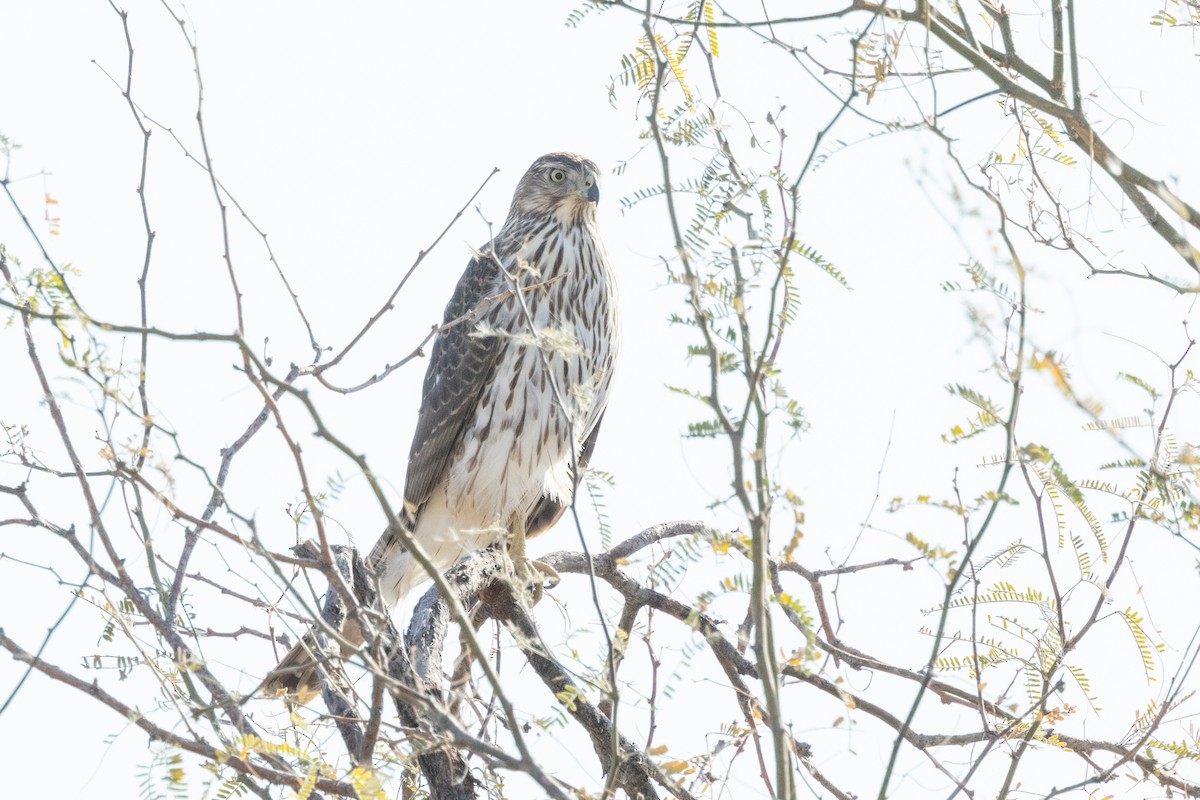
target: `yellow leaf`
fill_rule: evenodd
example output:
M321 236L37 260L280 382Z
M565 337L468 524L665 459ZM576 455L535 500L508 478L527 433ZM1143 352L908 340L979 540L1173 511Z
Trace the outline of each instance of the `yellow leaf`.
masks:
M714 58L719 56L719 49L717 35L717 30L712 24L715 18L714 7L714 3L709 2L704 4L703 9L703 16L704 20L708 25L707 31L709 47L711 53Z
M386 795L378 778L373 770L363 767L356 767L351 771L349 778L359 800L385 800Z
M647 753L652 756L663 755L669 748L665 745L658 745L648 750Z

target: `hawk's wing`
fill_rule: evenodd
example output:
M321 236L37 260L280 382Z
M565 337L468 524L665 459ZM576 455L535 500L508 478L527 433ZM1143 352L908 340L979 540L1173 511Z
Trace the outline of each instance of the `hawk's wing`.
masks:
M534 506L529 515L526 526L526 538L532 538L550 529L570 506L571 498L565 500L547 495L543 495ZM574 489L578 488L582 474L587 467L594 449L603 417L601 413L590 433L584 441L580 455L576 463L573 478Z
M444 478L449 460L461 440L463 430L473 417L481 394L491 380L504 340L496 336L472 336L476 328L474 319L466 319L439 333L434 343L423 386L421 405L410 453L405 489L405 505L413 514L426 502L434 489ZM444 325L460 318L503 289L500 271L496 262L490 255L476 255L463 274L445 311Z

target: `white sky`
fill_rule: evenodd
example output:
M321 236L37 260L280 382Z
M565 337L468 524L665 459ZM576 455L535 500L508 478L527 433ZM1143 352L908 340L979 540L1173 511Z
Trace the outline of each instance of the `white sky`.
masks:
M617 11L589 18L578 31L562 26L571 4L464 3L303 5L251 2L189 7L203 64L209 144L219 176L266 233L324 345L341 348L494 166L502 169L412 280L393 311L330 379L353 385L411 350L436 320L468 255L504 217L515 181L537 155L560 148L584 153L607 169L632 158L627 171L602 178L601 221L620 276L625 345L617 387L594 463L617 477L607 502L618 539L659 521L698 517L726 529L739 523L732 509L707 510L728 484L719 447L680 440L680 433L704 412L662 388L698 381L699 365L683 361L684 337L664 322L683 295L665 284L659 257L671 249L665 215L653 200L621 215L619 199L658 181L657 161L637 137L643 123L628 94L608 104L607 81L641 32L637 18ZM970 342L963 296L942 292L941 282L961 279L967 252L942 218L951 174L933 137L906 134L850 147L831 158L805 185L801 235L847 275L852 292L813 269L800 269L803 315L788 335L780 366L812 422L812 431L774 456L783 482L807 500L808 536L799 556L814 567L841 560L868 514L886 449L880 498L949 497L955 466L967 498L989 488L996 474L973 465L1003 450L999 438L948 448L939 436L972 412L943 389L953 381L994 388L984 348ZM43 190L56 197L62 232L46 238L56 259L82 270L74 285L91 315L133 324L144 241L135 191L141 143L128 108L104 71L124 80L126 51L119 18L105 2L5 3L0 21L0 131L21 144L10 177L27 213L40 216ZM1043 346L1065 353L1084 394L1102 398L1114 417L1139 413L1144 403L1117 371L1165 382L1153 351L1173 360L1186 344L1179 321L1195 317L1191 303L1147 282L1086 278L1082 265L1025 243L1017 241L1033 273L1034 335ZM1184 33L1150 28L1151 3L1107 10L1103 26L1080 20L1088 54L1124 54L1083 67L1111 145L1149 173L1176 178L1193 204L1200 195L1194 137L1200 121L1195 43ZM35 677L0 722L0 748L10 769L8 791L23 797L54 783L56 796L134 797L146 739L104 708ZM151 274L152 322L173 330L233 330L215 207L205 177L160 130L154 133L148 192L157 237ZM230 368L233 350L154 343L150 384L162 415L183 432L184 448L211 467L261 405ZM723 90L771 147L765 114L784 102L792 156L805 152L833 108L813 84L762 45L723 36ZM921 663L928 643L914 634L941 591L926 572L847 581L841 597L850 640L911 667ZM158 2L128 4L135 50L134 97L148 113L196 149L193 65L182 38ZM370 392L319 399L332 428L362 451L398 495L424 366L418 361ZM233 250L246 293L248 332L281 365L310 358L305 338L255 235L235 219ZM891 738L864 719L853 734L831 728L838 710L802 687L784 695L799 738L822 743L818 763L841 784L870 795L876 784L856 785L856 757L878 765ZM1194 555L1146 528L1132 555L1162 637L1182 649L1196 616L1165 608L1172 598L1195 595ZM234 465L232 483L238 508L257 513L260 532L280 549L295 536L281 508L299 494L293 475L266 470L283 452L266 430ZM44 573L0 561L0 626L32 648L66 601ZM1059 442L1083 475L1110 452L1065 415L1049 382L1033 380L1021 432L1026 441ZM18 327L0 332L0 420L29 422L49 458L59 458L44 411L37 407ZM953 547L960 535L954 517L923 510L887 517L880 507L854 558L914 554L900 540L907 531ZM1156 688L1144 685L1136 659L1095 676L1107 710L1088 719L1087 733L1119 737ZM988 100L952 124L970 166L994 149L1011 153L1016 135ZM1141 232L1113 227L1112 214L1098 213L1094 233L1109 254L1168 268L1169 255ZM78 607L46 657L70 668L101 632L97 614ZM332 515L368 545L380 526L363 481L351 481ZM0 552L44 563L63 557L66 579L77 580L78 565L39 534L7 528L0 537ZM38 264L33 245L7 206L0 213L0 241L28 265ZM1002 254L989 252L989 215L956 231L1011 284ZM540 609L555 633L595 626L586 600L566 617ZM244 640L220 656L243 655L261 672L271 659L260 640ZM1196 441L1196 407L1189 397L1177 416L1180 439ZM578 546L566 525L534 547L535 552ZM313 444L314 463L350 476L353 466ZM904 97L880 97L870 110L887 118L908 109ZM679 692L701 698L716 688L688 683L710 667L696 661ZM1125 582L1115 605L1142 607L1135 583ZM0 658L0 696L21 672ZM239 624L200 609L202 623L226 630ZM663 736L683 756L706 745ZM922 797L929 786L901 783L898 796ZM984 551L1031 532L1017 525ZM726 120L744 143L745 126L730 112ZM907 750L900 773L923 762ZM1086 178L1076 177L1066 188L1087 193ZM850 688L867 689L872 681L859 674ZM160 515L162 541L174 530ZM0 466L4 483L21 480Z

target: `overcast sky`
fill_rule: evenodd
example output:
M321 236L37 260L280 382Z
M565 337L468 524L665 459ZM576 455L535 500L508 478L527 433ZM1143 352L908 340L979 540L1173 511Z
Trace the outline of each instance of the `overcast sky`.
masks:
M665 322L684 295L667 284L661 261L671 248L663 207L652 200L623 213L620 200L659 181L657 160L639 137L645 112L626 89L610 104L608 82L642 30L634 15L613 11L566 28L567 3L312 4L244 3L188 6L202 61L208 143L219 176L268 238L324 346L344 345L493 169L500 170L425 263L388 316L331 379L353 385L412 350L436 320L469 254L503 221L515 182L534 158L553 149L580 152L602 165L601 224L619 274L625 343L617 384L593 464L616 478L606 503L617 538L664 520L698 517L726 530L740 524L734 509L708 507L729 485L720 447L681 440L687 422L704 417L702 408L664 389L701 380L700 365L685 360L686 335ZM812 430L773 456L783 483L807 500L808 529L802 556L817 567L843 559L877 497L951 496L955 468L968 498L988 488L995 475L973 465L1004 450L998 439L953 449L940 436L972 413L943 387L991 381L986 349L972 338L964 298L941 289L972 255L1014 283L1005 258L986 238L994 219L957 219L947 190L954 178L935 137L906 133L837 150L805 185L800 230L848 279L849 291L816 269L799 267L802 312L782 351L783 379L805 407ZM79 269L75 290L95 318L135 323L144 240L136 188L142 141L117 85L125 80L127 51L119 17L105 1L4 4L0 19L0 132L23 145L11 161L12 187L57 260ZM187 44L158 2L130 0L134 98L156 122L147 192L156 232L151 321L171 330L232 331L234 324L217 216L206 176L169 141L167 127L197 153L195 77ZM1174 360L1187 344L1180 322L1195 318L1192 303L1146 281L1088 279L1080 263L1018 240L1033 275L1033 335L1066 356L1086 394L1103 399L1114 416L1140 413L1145 403L1115 376L1122 371L1165 382L1157 353ZM1137 53L1083 66L1111 144L1146 172L1171 178L1194 204L1200 194L1198 66L1191 38L1149 27L1150 3L1081 21L1081 39L1094 54ZM13 796L31 796L53 784L55 796L134 797L146 739L104 708L35 677L0 722L0 746ZM231 373L233 350L153 346L156 401L187 447L211 463L257 412L258 396L235 377L213 384L200 376ZM833 107L819 89L763 48L729 34L721 57L730 130L775 146L764 117L782 102L794 152L806 152ZM369 393L321 397L322 408L398 496L424 367L418 361ZM255 234L235 214L233 248L245 286L249 337L280 364L311 359L306 337ZM874 643L900 630L893 654L919 664L927 644L912 635L938 596L935 574L904 583L905 603L884 602L897 575L847 597L848 632ZM46 575L0 561L0 626L27 646L36 644L67 599ZM31 380L18 327L0 331L0 419L52 436L35 394L12 388ZM280 550L294 537L280 506L297 492L290 476L238 472L234 469L235 496ZM893 520L877 510L855 556L912 555L899 541L909 529L953 545L958 521L929 514ZM1105 450L1077 432L1078 420L1054 410L1054 385L1034 381L1026 391L1040 412L1023 422L1026 440L1078 441L1080 466L1095 464ZM955 125L971 164L1014 148L1015 131L987 100ZM1120 228L1114 211L1099 211L1094 233L1110 257L1167 267L1171 257L1140 231ZM72 667L101 631L97 612L79 608L47 656ZM1127 672L1117 672L1104 689L1119 712L1091 724L1116 738L1155 690L1142 685L1120 695ZM1158 563L1150 542L1134 553L1141 582L1196 587L1190 562ZM346 501L331 513L369 546L381 524L376 506ZM27 265L39 262L34 245L8 206L0 210L0 242ZM33 535L7 528L0 537L0 551L34 560L52 557L7 537ZM829 729L833 716L809 719L799 699L790 707L800 736ZM1182 648L1190 617L1163 612L1162 635ZM1177 416L1181 440L1198 439L1196 408L1190 399ZM578 546L565 525L533 546L535 552ZM246 458L248 471L280 452L264 438ZM0 657L0 698L21 672ZM56 236L42 218L45 193L55 198ZM901 113L905 99L880 96L878 114ZM854 755L826 752L824 764L845 771ZM323 453L329 470L352 476L353 466ZM59 736L80 744L68 771ZM351 479L347 497L367 498L365 481ZM585 610L572 610L574 624L594 626ZM253 651L258 670L270 660L265 647ZM594 518L585 515L586 533L598 547ZM1131 583L1120 605L1141 603ZM0 464L0 481L20 481Z

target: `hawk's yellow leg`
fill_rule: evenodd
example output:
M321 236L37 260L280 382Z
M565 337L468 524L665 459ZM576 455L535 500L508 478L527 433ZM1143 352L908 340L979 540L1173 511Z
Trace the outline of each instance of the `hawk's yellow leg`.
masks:
M540 601L544 592L544 582L548 580L553 588L562 579L555 569L544 562L529 559L526 554L526 529L524 516L514 516L511 525L508 552L514 567L515 575L532 588L534 606Z

